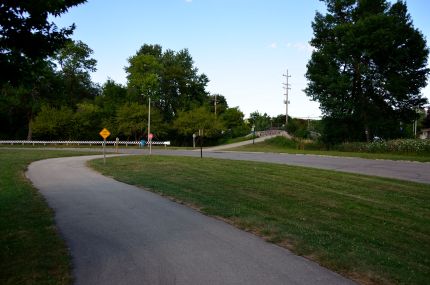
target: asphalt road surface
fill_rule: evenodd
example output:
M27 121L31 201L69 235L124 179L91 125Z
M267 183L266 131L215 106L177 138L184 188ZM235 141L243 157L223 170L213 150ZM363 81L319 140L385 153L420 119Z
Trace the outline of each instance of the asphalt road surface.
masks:
M193 210L136 187L124 184L103 176L85 167L85 162L92 157L73 157L44 160L32 163L28 169L27 176L46 198L49 205L54 209L57 224L72 253L75 284L107 285L114 284L260 284L353 284L353 282L304 258L296 256L287 250L266 242L251 234L239 230L223 222L203 215Z

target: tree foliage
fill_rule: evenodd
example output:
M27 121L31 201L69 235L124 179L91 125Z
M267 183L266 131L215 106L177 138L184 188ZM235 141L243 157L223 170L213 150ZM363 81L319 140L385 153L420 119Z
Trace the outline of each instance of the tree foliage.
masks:
M428 49L424 38L420 31L414 28L405 3L400 1L391 5L384 0L325 0L327 7L327 15L317 13L313 24L314 36L310 43L315 49L307 66L307 77L309 81L306 91L307 95L320 103L324 116L331 118L326 121L350 125L349 129L339 134L336 140L361 140L375 135L388 137L397 136L400 122L409 122L416 118L415 109L427 102L419 92L426 84L429 71L427 67ZM398 126L389 131L383 126L388 125Z
M116 120L117 126L116 131L118 135L122 135L129 139L138 140L145 137L147 138L148 122L148 108L146 105L142 105L136 102L132 103L127 103L121 106L117 109ZM155 137L159 137L165 134L166 130L165 126L163 124L161 116L158 110L151 107L151 133L155 133Z
M188 111L181 111L174 122L174 126L180 134L189 136L193 134L197 134L202 131L205 137L212 137L219 136L224 127L221 121L216 118L214 113L209 112L206 106L204 106Z
M92 81L91 79L90 72L95 72L97 61L90 56L94 53L90 47L81 41L68 41L62 49L61 48L56 56L56 60L60 68L59 76L62 76L64 101L73 106L83 99L93 98L97 94L98 89Z
M169 50L163 51L159 45L145 45L133 56L129 60L127 85L121 85L109 78L100 89L91 81L90 72L95 70L96 61L91 58L92 50L85 44L79 41L67 41L64 47L57 51L55 56L43 61L37 77L25 78L31 83L22 84L17 87L7 84L1 85L0 102L0 120L0 137L9 138L12 133L17 138L23 138L23 133L14 133L14 129L22 129L25 124L29 125L28 130L33 131L36 139L62 139L83 140L100 139L98 133L103 128L109 128L112 138L118 137L122 140L132 140L147 139L148 127L148 97L151 97L151 131L155 136L154 140L168 140L183 145L191 145L190 136L202 129L206 144L215 144L219 139L240 136L249 133L249 127L244 121L244 114L237 108L229 108L225 97L221 95L211 95L206 91L207 77L199 74L187 50L176 52ZM216 96L217 103L217 114L215 115L214 102Z
M85 2L85 0L70 0L64 1L60 0L28 1L3 0L0 5L0 23L1 27L0 34L0 83L8 83L12 85L21 84L21 79L31 77L31 72L37 69L40 62L51 56L63 46L74 30L74 24L66 28L58 29L56 25L48 19L51 16L59 16L67 11L69 8Z
M269 129L271 126L271 120L270 116L266 114L267 113L262 114L257 111L256 111L252 113L251 112L249 120L250 124L255 126L255 131L263 131Z
M201 106L206 100L208 94L205 89L209 79L203 74L198 74L198 69L194 67L194 63L190 54L186 49L176 52L169 50L163 52L161 46L157 45L148 45L144 44L141 48L135 55L129 58L129 65L126 69L129 88L134 90L135 96L143 95L145 101L149 95L156 106L162 113L165 120L169 122L173 120L179 111L187 111L197 106Z
M55 139L62 140L68 140L72 138L75 130L74 127L74 114L72 109L68 107L64 106L60 108L51 107L47 105L43 105L39 113L35 119L33 123L33 131L36 138L41 138L51 140Z
M53 100L55 93L63 94L51 60L55 55L68 41L74 29L74 25L60 29L49 19L53 16L59 16L66 12L69 8L85 2L85 0L73 0L19 1L5 0L0 3L0 75L1 101L7 103L10 108L10 115L7 119L0 115L0 119L11 121L19 126L20 131L12 134L21 136L23 121L25 121L28 140L32 137L32 124L34 116L39 110L40 106ZM0 134L6 130L2 129Z
M228 108L220 115L227 133L230 137L238 137L243 136L249 133L250 129L249 125L246 124L244 120L244 116L243 112L240 111L238 107L233 107L235 108Z

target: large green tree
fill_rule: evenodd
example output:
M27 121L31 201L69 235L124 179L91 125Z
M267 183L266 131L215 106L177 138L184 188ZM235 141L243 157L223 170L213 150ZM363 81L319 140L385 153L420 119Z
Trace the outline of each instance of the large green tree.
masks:
M250 132L250 127L246 124L244 120L244 116L243 112L240 111L238 107L234 107L232 108L227 108L220 116L221 119L224 124L226 133L227 136L234 137L244 136Z
M74 24L66 28L58 29L56 25L49 19L53 16L59 16L67 11L69 8L85 2L87 0L58 0L26 1L2 0L0 4L0 83L19 84L20 86L22 78L30 77L33 70L38 67L38 62L51 56L63 46L74 30Z
M83 99L92 99L98 94L98 87L92 82L90 73L96 71L96 67L97 61L91 57L94 51L87 45L81 41L68 41L65 45L56 55L56 60L60 68L59 74L62 78L63 84L63 104L75 105Z
M31 140L32 134L31 127L35 113L44 102L51 99L57 88L58 81L50 60L68 41L74 29L74 25L59 29L51 20L53 16L59 16L66 12L69 8L85 2L85 0L60 0L26 1L2 0L0 6L0 102L8 112L0 114L0 136L11 137L23 137L23 132L27 131L27 138Z
M322 111L326 119L326 130L343 126L344 132L331 132L337 138L331 138L332 141L368 139L375 135L388 138L401 135L400 123L413 121L416 116L415 110L427 102L419 92L426 84L429 71L427 67L428 50L425 39L419 30L414 27L405 3L400 1L391 5L386 0L324 0L327 6L327 14L317 13L313 23L314 36L310 43L315 49L307 66L307 77L309 81L306 91L307 95L320 103Z
M190 54L186 49L176 52L169 50L163 51L160 45L149 45L145 44L141 48L135 55L129 58L129 64L126 68L128 84L131 93L134 92L136 100L144 100L146 103L149 95L153 103L162 113L165 120L171 122L177 115L179 111L186 111L198 106L203 105L207 100L208 94L205 89L209 79L203 74L198 74L198 69L194 67L194 63Z

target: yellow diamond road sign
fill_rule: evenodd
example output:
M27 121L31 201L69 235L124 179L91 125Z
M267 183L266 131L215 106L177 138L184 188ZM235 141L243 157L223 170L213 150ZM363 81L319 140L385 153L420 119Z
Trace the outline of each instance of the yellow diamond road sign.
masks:
M110 136L111 133L105 128L104 128L99 132L101 133L99 133L102 138L103 136L103 139L105 139Z

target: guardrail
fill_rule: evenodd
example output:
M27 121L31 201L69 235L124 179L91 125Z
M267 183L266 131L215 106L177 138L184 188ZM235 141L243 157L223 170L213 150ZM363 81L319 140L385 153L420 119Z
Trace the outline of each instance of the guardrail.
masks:
M50 145L79 145L77 146L84 145L90 145L88 146L97 145L103 145L104 141L51 141L31 140L0 140L0 144L8 144L13 145L17 144L26 145L45 145L43 146ZM115 141L106 141L106 145L124 145L128 148L128 145L141 145L141 141L118 141L118 143ZM166 146L170 145L170 141L152 141L151 144L154 145L162 145ZM146 142L145 144L147 145L150 143Z

